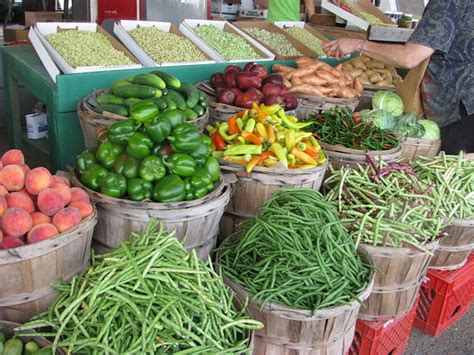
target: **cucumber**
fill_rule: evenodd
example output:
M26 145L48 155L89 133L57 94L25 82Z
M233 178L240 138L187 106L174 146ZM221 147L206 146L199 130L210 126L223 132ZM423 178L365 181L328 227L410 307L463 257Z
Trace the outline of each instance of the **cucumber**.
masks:
M156 89L151 87L142 85L134 84L130 84L122 86L117 87L112 91L116 95L125 98L149 98L154 96L156 92Z
M141 99L135 98L128 98L124 100L124 106L130 107L133 103L135 103L139 101L141 101Z
M151 100L155 103L159 110L159 111L163 111L166 110L168 106L166 100L165 102L164 98L152 98Z
M199 101L199 105L203 107L205 109L207 109L208 105L208 102L205 100L201 101Z
M52 351L52 348L50 347L45 347L34 353L34 355L54 355Z
M159 98L163 96L162 90L158 89L156 89L154 97Z
M181 87L179 91L181 93L185 95L186 99L186 104L188 108L192 109L197 103L198 105L199 97L199 93L197 88L193 85L189 83L182 83Z
M198 90L199 97L199 101L207 101L207 98L205 94L200 90Z
M165 97L161 97L166 101L167 106L167 110L173 110L177 109L177 106L175 102L168 96L163 96Z
M125 105L125 100L121 97L111 94L104 94L106 95L101 95L96 97L96 100L97 104L102 105L106 104L117 105Z
M3 344L5 342L6 338L3 332L0 331L0 344ZM0 353L1 355L1 351Z
M188 121L193 120L198 118L199 117L197 113L191 109L190 108L186 108L184 111L184 114L187 122Z
M200 117L204 115L206 110L201 106L200 105L196 105L193 109L193 111L195 111L198 115L198 117Z
M23 344L21 340L16 338L14 339L10 339L5 342L3 351L2 355L22 355L23 349Z
M162 91L162 95L165 96L168 94L168 89L162 89L164 90L160 90Z
M183 111L187 108L187 106L185 98L178 92L174 90L168 89L168 93L167 97L174 101L176 104L177 108Z
M0 354L3 354L3 350L4 346L3 342L0 342Z
M118 115L127 117L128 115L128 111L126 107L118 105L97 105L94 110L94 111L98 113L109 112Z
M121 79L113 83L110 88L113 93L113 90L118 87L128 85L132 83L133 83L133 78L135 77L127 77L122 79Z
M153 74L159 77L166 83L166 88L176 90L180 89L181 85L181 84L180 80L175 77L174 76L164 72L160 71L152 71L151 74Z
M32 355L37 353L40 349L39 345L35 342L33 341L29 341L25 346L25 355Z
M139 74L135 76L133 80L134 84L138 84L150 86L159 89L165 89L166 87L166 83L159 77L153 74Z

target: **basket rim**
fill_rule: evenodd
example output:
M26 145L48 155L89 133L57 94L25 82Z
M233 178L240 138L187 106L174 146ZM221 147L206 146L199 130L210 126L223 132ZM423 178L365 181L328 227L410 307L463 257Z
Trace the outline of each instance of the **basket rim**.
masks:
M325 143L326 142L319 141L322 148L329 152L344 154L351 155L364 155L368 154L375 155L389 155L399 153L401 154L402 149L401 142L395 147L388 150L380 150L376 151L372 150L360 150L344 147L343 145L337 144L337 145Z
M328 158L324 163L313 168L303 169L279 169L264 167L255 167L252 172L248 174L250 176L254 173L258 173L272 175L277 175L281 177L283 175L309 175L320 172L324 171L328 168L329 162ZM224 170L240 173L238 172L245 172L245 166L241 164L237 163L230 162L219 159L219 163Z

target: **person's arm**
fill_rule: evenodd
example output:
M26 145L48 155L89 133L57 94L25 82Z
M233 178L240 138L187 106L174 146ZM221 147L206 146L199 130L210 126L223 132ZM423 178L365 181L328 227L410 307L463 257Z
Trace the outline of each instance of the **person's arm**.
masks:
M264 8L268 8L268 4L269 0L254 0L254 2L255 4Z
M315 13L315 5L314 0L304 0L306 12L306 17L309 21L311 18Z

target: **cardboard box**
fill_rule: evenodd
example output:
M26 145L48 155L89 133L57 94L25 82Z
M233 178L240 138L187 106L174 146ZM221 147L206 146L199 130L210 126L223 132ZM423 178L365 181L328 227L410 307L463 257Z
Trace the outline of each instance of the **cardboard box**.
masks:
M284 22L275 22L274 25L282 29L290 27L296 27L303 28L313 35L315 37L322 41L324 43L329 41L329 39L310 25L306 23L301 21L299 22L286 22L282 21ZM323 56L326 57L328 56Z
M114 24L114 33L131 53L138 59L140 63L146 67L169 66L203 64L216 63L209 56L196 46L197 49L203 53L208 60L200 62L161 63L156 63L136 42L128 33L132 30L138 27L155 27L164 31L173 33L181 37L185 37L174 24L167 22L139 21L129 20L120 20Z
M4 41L7 42L29 42L28 35L28 28L27 30L24 26L18 25L13 25L15 26L11 26L5 27L3 29L3 33Z
M268 10L264 9L241 9L239 13L239 17L246 18L250 18L263 19L267 18L268 12Z
M336 22L336 16L331 14L322 14L316 13L318 14L315 14L311 17L310 22L311 24L329 26L335 26Z
M25 11L25 26L28 27L35 24L39 22L60 22L62 21L63 13L57 12L40 11L36 12L32 11Z

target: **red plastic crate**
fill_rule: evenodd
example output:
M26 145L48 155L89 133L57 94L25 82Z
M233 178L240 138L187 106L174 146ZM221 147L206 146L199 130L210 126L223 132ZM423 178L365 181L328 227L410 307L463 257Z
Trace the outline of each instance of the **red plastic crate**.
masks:
M474 256L471 254L466 264L461 268L454 270L441 271L437 270L429 270L427 274L428 282L423 282L420 288L420 297L419 304L415 320L415 326L427 334L433 336L437 336L454 323L467 312L470 308L473 297L474 267Z
M384 354L397 355L403 354L408 344L413 325L417 307L417 301L413 307L405 316L387 321L366 321L358 320L356 324L356 329L353 342L347 355L380 355Z

